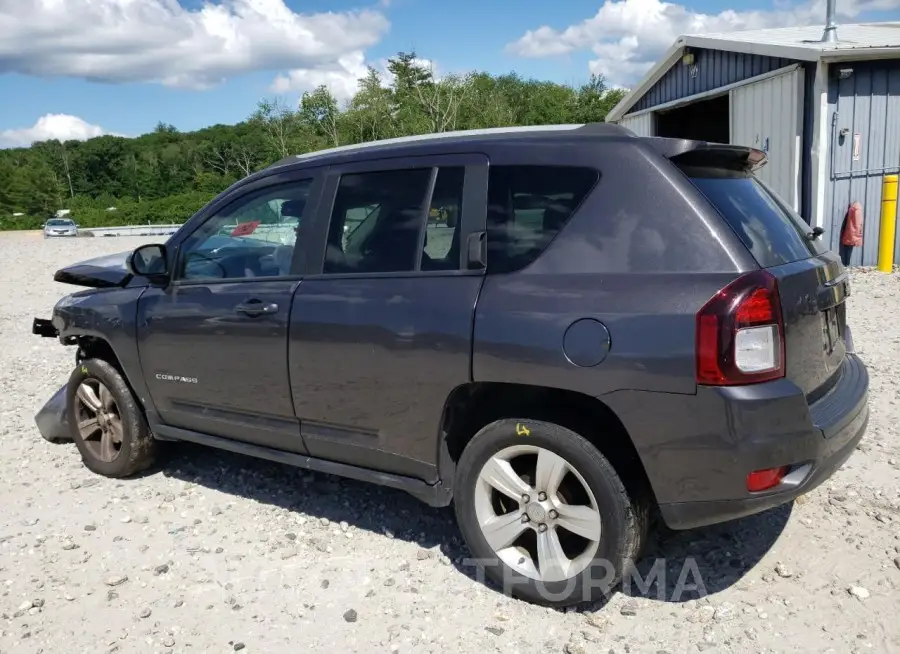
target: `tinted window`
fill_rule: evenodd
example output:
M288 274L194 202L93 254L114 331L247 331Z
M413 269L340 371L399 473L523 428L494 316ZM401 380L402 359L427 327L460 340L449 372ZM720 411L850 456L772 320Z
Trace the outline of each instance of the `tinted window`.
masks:
M289 276L299 226L305 212L311 180L303 180L245 196L209 218L183 244L176 277L185 280L205 280Z
M459 232L463 198L464 179L465 167L444 167L439 169L433 193L430 200L422 261L422 270L456 270L459 266Z
M824 252L824 244L805 238L811 229L796 213L753 175L728 170L691 168L685 170L693 183L709 200L739 237L761 267L771 267L808 258Z
M423 168L345 175L341 177L332 212L324 269L324 273L368 273L413 271L417 269L418 253L422 251L422 232L425 222L427 196L432 174L432 168Z
M559 166L491 166L489 176L487 224L488 236L488 271L493 272L507 272L521 269L534 261L566 223L599 178L598 172L590 168Z

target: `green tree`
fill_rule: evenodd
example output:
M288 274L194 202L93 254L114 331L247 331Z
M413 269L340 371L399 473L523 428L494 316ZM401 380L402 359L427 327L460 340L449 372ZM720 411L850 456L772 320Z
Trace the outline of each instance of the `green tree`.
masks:
M315 135L326 147L335 147L340 145L341 115L337 100L325 85L321 85L311 92L305 92L301 98L299 106L299 118L302 124L310 133Z
M70 209L82 226L184 221L210 199L236 181L286 157L323 148L406 135L503 126L603 121L611 108L623 98L625 90L609 89L603 77L594 75L578 87L522 77L514 72L499 76L481 72L437 76L414 52L401 52L388 60L389 82L370 66L353 96L343 107L325 85L304 93L296 106L280 98L262 100L248 119L235 125L215 125L192 132L180 132L171 124L159 121L151 132L133 139L107 135L81 142L50 140L26 148L0 149L0 228L35 228L57 209Z

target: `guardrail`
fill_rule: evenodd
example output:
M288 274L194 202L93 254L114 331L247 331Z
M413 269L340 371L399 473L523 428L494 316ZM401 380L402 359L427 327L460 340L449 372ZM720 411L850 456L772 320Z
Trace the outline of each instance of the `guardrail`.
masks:
M90 228L82 228L78 231L83 234L90 234L96 237L140 236L157 236L170 235L176 232L182 226L179 224L169 224L167 225L143 225L104 227Z
M79 229L80 234L85 235L90 234L96 237L141 236L154 236L171 235L180 228L182 224L170 224L168 225L144 225L84 228ZM289 237L294 234L296 229L295 225L264 224L257 227L252 233L258 238L263 237L263 240L280 240L284 237Z

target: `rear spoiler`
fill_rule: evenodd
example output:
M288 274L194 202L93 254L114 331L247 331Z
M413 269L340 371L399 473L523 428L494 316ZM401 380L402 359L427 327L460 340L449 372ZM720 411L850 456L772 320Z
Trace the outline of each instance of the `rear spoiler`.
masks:
M761 150L752 147L693 140L661 137L642 137L641 140L649 145L663 156L680 165L693 166L705 166L744 170L750 172L756 171L767 163L767 154Z

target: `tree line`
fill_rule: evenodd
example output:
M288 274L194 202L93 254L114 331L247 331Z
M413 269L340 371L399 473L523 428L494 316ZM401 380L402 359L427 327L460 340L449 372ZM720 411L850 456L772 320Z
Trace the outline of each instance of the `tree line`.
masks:
M337 146L399 136L479 128L602 121L626 92L607 88L603 78L596 75L580 86L524 78L516 74L492 75L482 72L436 78L432 70L418 63L415 53L402 52L389 60L390 84L371 66L353 98L342 107L325 85L304 94L295 108L278 99L261 101L250 118L235 125L217 125L184 134L169 124L159 123L151 133L135 138L102 136L83 141L43 141L24 148L0 150L0 229L36 229L59 209L69 209L73 218L83 227L92 226L182 222L217 194L239 179L287 156Z

